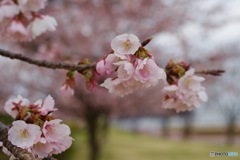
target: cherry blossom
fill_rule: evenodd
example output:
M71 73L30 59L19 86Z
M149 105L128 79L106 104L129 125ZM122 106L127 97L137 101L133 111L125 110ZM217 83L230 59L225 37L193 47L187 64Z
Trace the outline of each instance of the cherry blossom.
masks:
M132 63L128 61L121 61L114 64L117 66L118 66L117 74L119 79L122 81L126 81L132 78L135 71L135 67L134 67L133 63Z
M26 99L19 95L18 96L18 97L13 99L9 99L5 104L4 108L6 112L14 118L16 118L19 113L19 109L17 108L26 107L30 105L30 104L29 100Z
M158 67L154 60L150 58L146 58L143 60L138 59L137 61L137 65L134 77L136 80L141 82L142 83L147 83L151 86L152 84L153 86L157 84L160 79L166 80L166 74L163 68Z
M25 41L30 40L29 33L27 29L24 24L20 21L15 20L17 21L12 21L8 27L7 30L7 35L8 35L7 37L13 40Z
M182 92L197 91L201 90L202 89L201 82L205 80L205 78L198 76L194 75L195 69L190 69L190 70L186 72L184 76L179 79L178 84L178 85Z
M74 95L74 90L71 86L66 83L65 82L63 86L62 84L62 88L61 86L60 90L64 95Z
M24 41L28 41L33 39L45 32L48 31L55 31L56 29L57 24L56 20L52 17L38 13L39 10L44 8L47 0L18 0L14 1L10 0L4 0L0 2L0 22L1 34L8 39L13 40Z
M111 46L114 52L110 54L105 58L99 61L96 66L97 72L101 75L105 74L109 75L115 71L117 76L115 77L106 79L104 83L99 85L108 89L110 93L113 93L117 95L122 96L129 94L136 90L156 85L160 80L166 80L166 74L164 70L157 65L152 55L148 53L148 51L142 47L140 47L141 45L138 38L134 35L123 34L116 37L112 40Z
M99 74L102 75L106 74L109 75L117 68L115 64L114 63L118 62L118 57L114 54L108 54L105 58L100 60L96 65L96 69Z
M98 62L96 65L96 69L99 74L104 75L106 71L105 64L105 60L103 59L99 61Z
M114 52L116 52L117 56L118 54L121 55L126 55L133 54L131 55L135 54L135 53L141 45L140 41L137 36L136 36L132 34L121 34L123 35L116 36L111 42L111 46Z
M45 137L48 143L49 142L57 142L61 139L66 136L69 136L71 132L69 127L67 125L63 124L61 124L62 120L56 119L55 120L47 121L46 120L43 126L43 129L42 130Z
M45 138L41 138L32 148L32 153L36 155L40 158L44 158L49 156L53 150L53 145L52 147L51 143L48 143Z
M28 28L31 34L32 38L36 38L36 37L41 35L43 33L47 31L55 31L56 29L57 23L55 19L55 18L52 17L47 15L43 16L45 15L40 15L35 17L34 17L33 21L29 24Z
M1 2L0 3L0 22L1 22L6 18L12 18L19 13L20 10L19 9L17 5L10 1L3 1Z
M206 102L207 100L207 95L204 87L202 87L201 82L204 81L204 78L199 76L194 75L195 70L194 69L190 69L179 79L176 85L172 85L166 86L163 88L163 92L166 94L163 103L163 108L167 108L174 109L178 112L183 111L190 111L194 109L195 108L200 106L202 102Z
M7 112L15 118L18 116L17 120L13 122L11 127L8 132L8 140L14 145L23 149L27 150L34 155L40 158L44 158L52 155L53 154L57 154L63 152L71 146L73 140L70 136L71 132L69 127L67 125L60 123L63 121L59 119L54 119L51 113L57 110L54 107L55 103L54 99L49 95L44 99L37 100L35 103L30 103L28 99L23 98L19 95L17 98L8 100L4 107ZM4 151L10 156L9 152L4 148ZM2 145L0 142L0 146Z
M166 94L163 101L162 106L163 108L168 109L175 109L177 113L181 111L187 111L187 110L189 111L193 109L194 109L194 107L190 105L190 106L187 105L183 103L181 99L177 96L178 87L175 85L168 85L170 86L165 86L163 89L163 93L165 93Z
M58 109L54 108L55 103L53 97L49 95L43 100L41 99L35 102L36 105L38 106L37 109L40 113L40 114L44 116L48 114L50 112L56 111Z
M8 134L8 139L12 144L17 146L21 148L26 148L30 147L36 143L40 138L41 134L42 134L39 126L32 124L27 124L26 122L19 120L18 121L14 121L12 124L14 125L9 129Z
M66 136L64 137L57 142L52 142L51 144L53 147L53 152L52 150L51 154L59 154L61 153L70 147L72 144L73 139L69 136Z
M130 86L125 84L119 79L117 79L107 78L100 86L107 88L109 91L109 93L113 93L117 95L122 97L131 93L133 93L136 88L132 87L135 85ZM135 83L131 83L133 84Z
M18 0L18 3L19 7L23 13L34 12L36 12L45 7L45 4L47 0Z

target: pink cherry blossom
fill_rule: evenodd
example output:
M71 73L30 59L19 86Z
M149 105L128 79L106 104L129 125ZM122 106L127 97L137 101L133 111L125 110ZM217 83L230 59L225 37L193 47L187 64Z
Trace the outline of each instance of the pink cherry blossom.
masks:
M159 81L161 79L165 80L166 79L166 75L165 71L156 65L155 61L151 58L145 58L144 60L138 59L133 57L130 61L128 60L121 60L113 64L117 67L117 69L116 74L117 72L117 77L113 79L112 78L106 79L104 83L100 86L104 87L108 89L110 93L115 93L116 95L123 96L131 93L135 90L146 88L156 85Z
M69 127L67 125L63 124L61 124L62 120L56 119L55 120L47 121L46 120L43 126L43 129L42 130L45 137L48 143L49 142L57 142L61 139L66 136L69 136L71 132Z
M194 109L194 107L190 105L190 106L187 105L183 103L181 99L178 97L177 92L179 88L175 85L168 85L170 86L165 86L163 89L163 93L167 94L165 95L165 99L163 100L162 107L166 109L175 109L177 113L181 111L187 111L187 110L189 111Z
M74 95L74 89L69 86L70 85L64 84L65 85L61 86L60 90L63 94L64 95L69 96L72 95L70 96Z
M5 18L12 18L19 13L20 10L19 9L17 5L10 1L6 2L7 1L4 1L0 2L0 20L1 24L2 22Z
M130 94L134 92L134 90L142 88L139 86L141 85L140 82L135 81L137 80L132 79L125 81L121 81L121 79L117 78L116 79L108 78L104 81L104 83L99 86L101 86L107 88L109 91L109 93L113 93L117 95L122 97L126 95Z
M42 133L39 126L32 124L27 124L26 122L19 120L13 122L13 126L9 129L8 134L8 139L12 144L17 146L18 147L23 148L27 148L32 146L36 143L37 143L40 138L40 137Z
M45 116L46 115L50 112L56 111L58 109L54 108L55 103L53 97L49 95L43 100L41 99L35 102L35 103L37 106L37 108L41 115Z
M32 151L31 152L36 155L39 157L37 158L44 158L49 156L53 150L53 145L50 144L52 143L48 143L45 138L41 138L32 148Z
M177 93L178 97L181 99L183 103L189 106L199 107L200 106L202 102L206 102L207 100L207 95L204 88L200 89L202 90L196 91L182 92L179 87L179 91Z
M185 75L178 80L177 85L164 86L163 91L166 94L163 103L163 107L166 108L170 108L174 109L178 112L183 111L189 111L194 109L195 108L200 106L202 102L206 102L207 100L207 95L205 89L200 82L204 81L204 78L199 76L194 75L194 69L191 69L185 73Z
M53 148L53 151L50 153L55 154L59 154L61 153L70 147L72 144L73 139L69 136L65 136L57 142L52 142L51 144Z
M64 83L61 87L60 90L63 94L63 95L67 96L71 96L74 95L74 89L73 89L75 85L75 81L74 77L67 77L67 78Z
M119 55L126 55L133 54L131 55L135 54L135 53L141 45L140 41L137 36L136 36L132 34L121 34L123 35L116 36L111 42L111 46L114 52L116 52L117 57Z
M18 97L13 99L9 99L5 104L4 108L6 112L14 118L16 118L19 113L18 108L19 107L26 107L30 105L30 104L29 100L28 100L24 98L19 95L18 96Z
M109 75L117 68L116 65L113 64L116 63L118 61L118 57L114 54L108 54L107 57L106 57L98 62L96 66L96 69L99 74L102 75L106 74Z
M125 81L131 79L133 76L135 69L134 65L131 62L127 61L119 61L121 62L113 63L117 66L118 66L117 74L118 78L122 81Z
M32 38L37 38L35 37L39 36L43 33L47 31L55 31L56 29L57 23L55 19L56 18L54 18L50 16L44 15L46 16L42 15L41 15L33 18L35 19L29 24L28 29L30 31Z
M45 7L45 4L47 0L18 0L18 3L19 7L23 13L32 12L36 12Z
M155 62L152 58L145 58L144 60L138 59L137 61L137 65L134 77L136 80L142 82L140 83L145 83L149 85L149 86L153 86L157 84L160 79L166 80L166 74L164 70L165 69L160 68Z
M106 71L105 66L105 60L103 59L99 61L98 61L96 65L96 69L97 71L100 75L104 75Z
M16 21L12 21L8 27L7 30L7 34L6 32L7 37L13 40L26 41L30 39L28 30L27 29L21 21L15 20Z
M201 82L205 80L205 78L198 76L194 75L195 69L190 69L190 70L186 72L184 76L179 79L178 83L179 89L180 87L182 92L196 91L201 90L202 87Z

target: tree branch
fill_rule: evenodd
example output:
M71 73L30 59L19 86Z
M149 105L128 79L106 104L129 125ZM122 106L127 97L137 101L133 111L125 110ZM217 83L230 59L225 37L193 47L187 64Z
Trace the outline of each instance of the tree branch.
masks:
M15 53L1 49L0 50L0 55L4 57L6 57L12 59L16 59L31 64L42 67L53 69L61 69L77 71L80 73L85 69L90 68L96 67L94 66L97 64L93 63L88 65L78 65L66 63L56 62L51 62L44 60L38 60L30 58L19 53Z
M196 74L203 74L207 75L220 76L226 71L223 70L205 70L201 71L196 71Z
M3 144L3 146L7 148L14 156L20 160L42 160L38 158L36 158L30 153L25 149L20 148L13 145L8 139L8 128L9 130L8 126L7 126L1 122L0 123L0 140ZM44 160L55 160L55 158L51 157L47 157L49 158L45 158Z

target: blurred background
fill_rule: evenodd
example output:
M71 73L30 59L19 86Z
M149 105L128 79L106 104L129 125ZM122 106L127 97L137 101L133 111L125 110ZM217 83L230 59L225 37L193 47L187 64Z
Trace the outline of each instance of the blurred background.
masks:
M68 150L56 158L60 160L100 160L157 160L161 159L168 160L176 159L183 160L194 159L198 160L209 159L210 151L221 152L239 152L240 140L240 98L240 76L239 72L240 64L240 0L147 0L67 0L49 0L46 8L43 12L55 17L58 23L57 31L45 34L31 42L20 43L8 42L0 37L1 48L22 53L33 58L72 63L77 63L84 58L88 58L93 61L97 61L111 50L110 43L115 36L125 33L131 33L136 35L143 41L150 37L154 38L146 47L156 58L157 63L163 68L169 60L183 60L191 64L196 70L221 69L227 71L220 77L205 76L206 80L204 83L209 97L209 101L193 111L178 114L174 111L161 109L161 102L162 96L161 91L162 83L155 87L143 90L122 98L111 95L105 89L98 87L91 91L86 91L85 82L81 75L76 75L76 82L75 95L71 97L63 96L60 89L66 77L66 71L58 70L50 70L33 66L25 63L0 57L1 76L0 81L0 115L1 120L7 123L12 122L3 109L5 102L10 98L19 94L29 99L33 102L50 94L54 97L58 110L55 116L61 118L71 126L74 141L73 146ZM8 159L0 154L1 160ZM214 157L221 159L227 157Z

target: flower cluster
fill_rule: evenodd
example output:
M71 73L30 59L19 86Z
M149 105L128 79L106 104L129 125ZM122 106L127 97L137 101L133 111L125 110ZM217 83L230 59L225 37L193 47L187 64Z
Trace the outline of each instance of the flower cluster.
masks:
M52 17L47 15L43 15L37 12L40 10L44 8L47 0L3 0L1 1L0 2L0 20L1 36L5 36L4 37L12 40L27 41L31 40L35 38L43 33L47 31L54 31L56 28L57 24L56 19Z
M20 96L16 98L8 100L5 105L4 108L7 113L15 119L11 127L8 132L8 140L14 145L23 149L27 149L31 153L39 158L44 158L50 156L54 154L58 154L64 151L70 147L73 139L69 136L71 132L70 129L67 125L61 123L63 120L56 119L52 116L52 112L56 110L54 107L55 103L52 97L49 95L43 100L41 99L32 104L30 101ZM4 147L3 149L5 154L11 155Z
M166 76L164 69L160 68L156 63L153 56L142 46L137 36L130 34L124 34L116 37L112 40L111 45L113 52L110 53L105 57L98 62L96 68L97 72L101 75L107 74L108 76L113 75L113 78L107 78L101 86L107 88L111 94L112 93L122 96L129 94L138 89L146 88L158 84L160 79L165 80Z
M207 95L205 91L205 89L201 84L201 82L205 80L203 77L198 76L194 75L195 71L195 69L194 69L182 62L178 64L173 64L173 62L169 62L171 63L171 67L167 66L167 71L168 81L169 85L165 86L163 89L163 93L165 93L165 96L163 102L163 108L170 109L174 109L178 112L183 111L188 111L192 110L196 107L200 106L201 102L206 102L207 100ZM171 68L171 70L169 73L169 68Z

